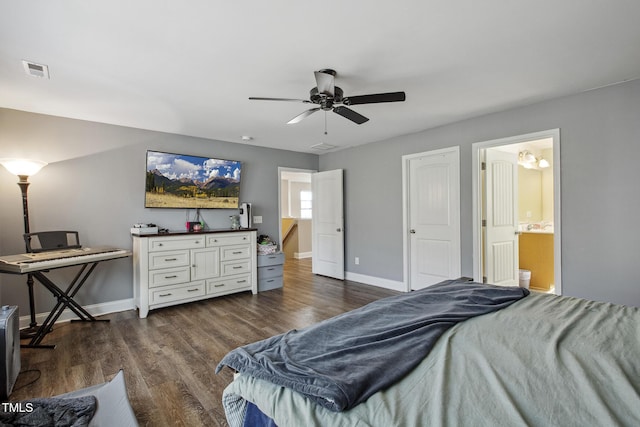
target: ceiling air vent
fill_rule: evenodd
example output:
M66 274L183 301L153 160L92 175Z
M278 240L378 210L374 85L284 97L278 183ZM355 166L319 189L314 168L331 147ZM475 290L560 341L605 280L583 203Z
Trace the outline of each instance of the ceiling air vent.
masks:
M22 62L26 73L31 76L49 79L49 71L47 65L39 64L24 60Z
M324 143L319 143L309 147L316 150L320 150L324 151L336 148L336 146Z

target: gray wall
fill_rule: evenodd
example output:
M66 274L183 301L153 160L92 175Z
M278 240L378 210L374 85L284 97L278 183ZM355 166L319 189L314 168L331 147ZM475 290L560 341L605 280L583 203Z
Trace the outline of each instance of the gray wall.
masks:
M372 276L402 281L402 196L401 155L460 145L461 165L461 235L463 275L472 276L472 184L471 167L472 143L552 129L559 128L561 145L562 282L563 294L636 306L640 306L640 230L638 219L640 208L640 97L640 80L463 121L415 134L324 155L320 159L320 170L345 169L345 211L347 271ZM360 266L353 263L355 256L360 257Z
M169 229L183 230L187 212L183 209L144 209L144 202L146 153L148 149L239 160L243 163L241 199L253 203L253 214L263 216L263 224L256 225L259 233L278 237L278 167L317 169L319 156L272 149L61 118L4 109L0 109L0 157L17 157L38 158L51 163L30 179L29 206L32 231L55 230L78 230L83 246L110 245L131 249L132 245L129 229L133 223L152 222ZM102 263L96 270L93 283L83 288L77 299L84 305L127 299L132 297L132 264L130 258ZM24 253L21 197L16 178L0 166L0 254ZM1 304L20 305L21 317L29 314L25 277L0 275ZM238 210L201 210L202 217L211 228L230 228L229 216ZM52 296L38 285L36 299L38 313L47 311L54 303ZM67 278L73 269L62 269L54 273Z

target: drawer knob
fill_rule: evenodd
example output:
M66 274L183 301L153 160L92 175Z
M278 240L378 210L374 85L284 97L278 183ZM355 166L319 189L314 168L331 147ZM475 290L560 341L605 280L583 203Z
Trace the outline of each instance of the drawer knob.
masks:
M237 283L246 283L246 280L238 280Z
M224 284L217 284L213 286L217 288L219 287L223 287L226 285Z
M199 288L194 288L196 289L188 289L187 292L194 292L199 291Z
M168 293L164 294L160 294L159 297L167 297L172 295L172 293Z
M241 254L244 252L240 251L234 251L233 254Z
M165 276L166 279L175 278L179 277L176 275L172 275L170 276Z
M164 260L167 262L172 261L177 261L177 258L169 258Z

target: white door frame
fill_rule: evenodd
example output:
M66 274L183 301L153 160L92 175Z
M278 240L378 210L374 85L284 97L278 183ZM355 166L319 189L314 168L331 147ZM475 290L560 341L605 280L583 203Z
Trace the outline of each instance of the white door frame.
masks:
M409 168L410 160L416 158L444 153L453 152L457 153L458 157L458 162L460 162L459 154L460 150L459 145L450 147L402 156L402 191L403 221L403 283L402 290L406 292L411 292L410 269L410 260L411 254L410 247L411 243L409 237L410 218L409 199L409 176L410 170ZM458 180L458 190L460 198L461 183ZM458 239L460 240L461 236L459 229L458 234ZM461 242L459 240L458 244L461 250ZM458 205L460 208L460 201ZM460 227L459 220L458 227Z
M561 252L561 225L560 164L560 129L551 129L549 130L480 142L472 143L472 214L473 236L473 279L477 282L482 282L482 205L481 198L482 194L481 161L480 150L488 148L548 138L553 138L553 166L554 208L554 279L555 291L556 295L562 295Z
M302 169L285 167L278 167L278 231L278 239L279 249L282 250L282 230L282 224L281 197L282 197L281 190L282 176L283 172L309 173L310 174L317 173L317 170Z

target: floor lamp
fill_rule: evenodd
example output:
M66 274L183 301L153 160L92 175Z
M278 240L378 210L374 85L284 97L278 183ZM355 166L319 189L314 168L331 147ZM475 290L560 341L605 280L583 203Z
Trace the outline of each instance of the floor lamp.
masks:
M29 184L28 177L34 175L43 167L48 164L42 161L22 159L0 159L0 163L11 173L18 176L19 180L18 184L20 188L22 195L24 230L25 235L30 233L27 196L27 191ZM35 310L35 306L34 291L33 287L34 281L32 276L28 273L27 281L29 296L30 320L29 328L21 330L21 338L30 338L37 332L37 324ZM29 246L25 239L25 244L27 252L29 251Z

